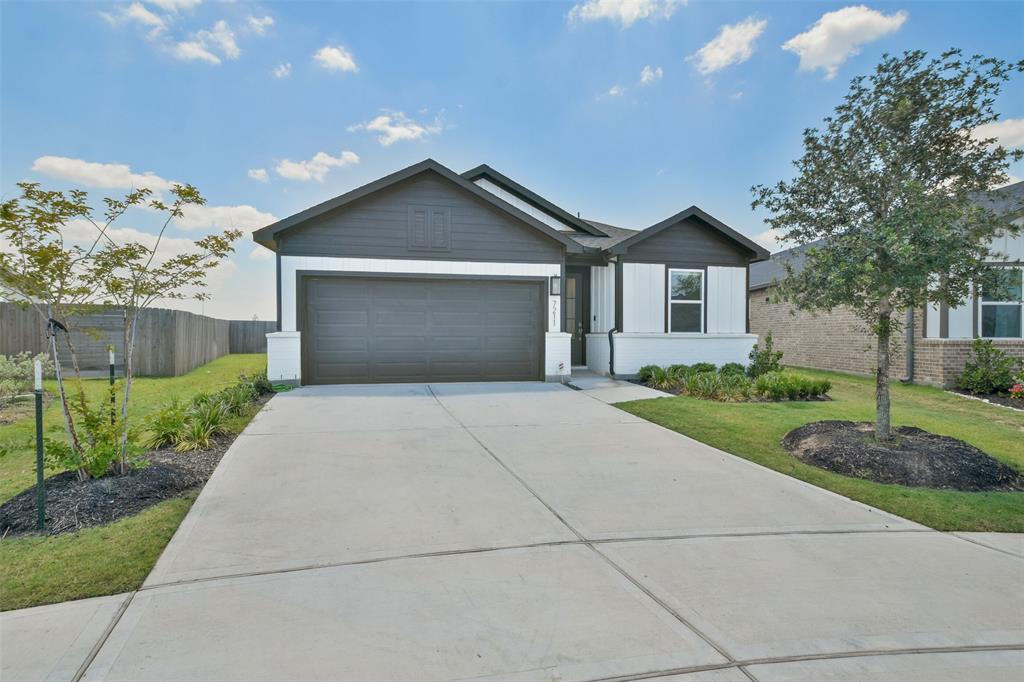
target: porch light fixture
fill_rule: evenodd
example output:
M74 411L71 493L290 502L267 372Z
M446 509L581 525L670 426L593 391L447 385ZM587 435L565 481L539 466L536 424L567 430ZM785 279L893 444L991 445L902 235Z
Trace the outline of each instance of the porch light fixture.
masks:
M561 280L560 276L551 276L549 280L549 291L550 295L555 296L561 296Z

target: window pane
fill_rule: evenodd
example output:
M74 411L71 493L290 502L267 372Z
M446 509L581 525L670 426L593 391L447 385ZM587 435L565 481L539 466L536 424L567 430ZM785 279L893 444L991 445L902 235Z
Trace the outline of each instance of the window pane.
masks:
M986 337L1002 337L1021 338L1021 321L1022 305L982 305L982 325L981 336Z
M703 277L703 274L699 272L673 272L671 275L670 285L671 299L674 301L686 300L687 301L700 301Z
M993 286L988 287L983 293L983 300L1005 302L1022 301L1022 270L1017 268L993 268L997 276L997 283Z
M670 305L671 319L670 332L701 332L701 306L698 304L688 304L674 304Z

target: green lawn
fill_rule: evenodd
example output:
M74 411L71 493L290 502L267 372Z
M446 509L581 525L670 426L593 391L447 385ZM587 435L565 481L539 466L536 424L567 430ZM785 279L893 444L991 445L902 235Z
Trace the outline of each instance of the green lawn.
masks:
M195 493L165 501L139 514L108 525L53 537L7 538L0 542L0 611L116 593L137 588L143 581L190 507ZM265 371L265 354L224 356L183 376L170 378L138 378L134 383L130 418L136 422L175 397L186 399L199 391L214 391L232 384L243 371L250 374ZM32 418L0 427L0 444L8 444L9 454L0 459L0 503L35 483ZM64 431L59 405L52 401L43 416L48 435L62 438ZM106 386L105 379L84 381L86 391L93 396L102 396ZM255 407L250 414L237 418L230 426L240 431L256 412Z
M708 444L786 474L940 530L1024 532L1024 492L975 493L929 489L877 483L832 473L800 462L781 447L780 441L788 431L810 422L829 419L874 421L874 379L837 373L800 369L800 373L832 380L831 402L723 403L680 397L620 403L617 407ZM911 425L966 441L1024 472L1024 413L954 396L936 388L895 384L892 388L892 416L894 425Z

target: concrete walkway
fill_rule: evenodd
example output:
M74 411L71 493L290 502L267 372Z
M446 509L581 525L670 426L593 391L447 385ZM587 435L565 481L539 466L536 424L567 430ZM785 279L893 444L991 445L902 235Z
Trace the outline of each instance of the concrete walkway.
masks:
M232 446L141 590L133 594L3 615L3 679L71 679L81 666L86 680L451 680L455 679L732 681L755 680L1020 680L1024 674L1024 559L1004 547L1014 543L942 534L751 464L624 413L585 391L540 383L307 387L275 397ZM35 656L28 644L48 625L54 630L50 652Z

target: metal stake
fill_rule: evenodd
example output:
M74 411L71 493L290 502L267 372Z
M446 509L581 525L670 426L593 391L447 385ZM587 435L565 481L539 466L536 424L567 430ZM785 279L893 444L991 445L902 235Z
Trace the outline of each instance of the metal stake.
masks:
M115 393L113 387L115 383L115 357L112 345L108 350L109 356L109 383L111 387L110 392L110 420L111 424L115 424L115 412L116 408Z
M42 366L40 361L36 359L34 368L35 374L35 403L36 425L36 451L37 483L37 530L42 531L45 527L45 503L44 470L43 423L43 401Z

